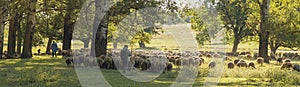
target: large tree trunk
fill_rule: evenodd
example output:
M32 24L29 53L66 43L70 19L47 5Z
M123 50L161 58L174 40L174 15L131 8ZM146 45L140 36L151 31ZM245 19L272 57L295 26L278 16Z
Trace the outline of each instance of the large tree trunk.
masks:
M46 49L46 53L49 54L50 54L51 44L53 40L53 39L54 38L50 37L49 36Z
M95 13L94 21L93 26L93 30L92 35L93 35L91 39L92 40L91 47L91 56L95 56L106 55L107 43L107 36L108 22L109 14L107 13L108 7L110 1L108 0L96 0L95 3L96 10Z
M24 58L32 58L32 45L34 33L35 25L36 23L35 18L36 4L37 0L30 0L29 3L29 8L27 16L27 21L25 34L23 47L23 51L21 57Z
M261 21L260 25L259 40L259 56L264 58L264 62L267 63L269 63L268 54L268 41L269 35L268 26L269 22L268 24L269 8L270 0L263 0L262 4L260 5L260 9Z
M105 15L101 21L98 28L96 35L95 42L95 52L97 57L102 55L106 55L107 51L107 39L108 25L108 21L109 15Z
M0 3L0 59L2 59L3 46L4 42L4 33L5 23L5 19L7 16L7 7L8 1L4 2L4 0L1 0Z
M67 11L64 18L64 28L63 43L63 50L67 50L71 49L71 45L73 30L72 14L72 7L73 9L71 2L73 1L67 0Z
M233 46L232 51L233 53L237 52L238 46L238 45L240 41L237 37L235 37Z
M8 44L8 49L7 47L8 56L6 57L11 58L13 58L15 54L16 50L15 52L16 46L16 33L18 32L16 32L19 28L20 30L20 24L19 13L16 13L15 15L11 17L9 28Z
M17 32L17 54L21 54L22 44L22 33L21 29L18 29Z

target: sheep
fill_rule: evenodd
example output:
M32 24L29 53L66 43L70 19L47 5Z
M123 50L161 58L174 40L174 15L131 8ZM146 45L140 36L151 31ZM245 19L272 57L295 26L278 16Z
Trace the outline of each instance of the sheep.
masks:
M226 61L231 59L227 56L225 57L224 58L225 62Z
M277 63L283 63L283 58L278 58L276 59Z
M142 63L141 66L141 70L143 71L149 69L151 65L150 60L145 59Z
M257 61L258 64L262 64L260 65L263 66L264 59L262 57L258 57L256 61Z
M173 67L172 63L168 62L167 64L166 62L166 65L164 73L166 72L170 72L173 68Z
M182 60L182 65L184 66L188 66L189 64L189 59L185 58Z
M193 58L189 58L189 64L190 66L194 65L195 61Z
M238 62L237 65L239 67L247 67L247 63L245 62Z
M229 69L235 68L234 67L234 63L232 62L230 62L227 64Z
M283 60L283 62L291 62L291 60L290 59L287 59Z
M293 69L294 70L298 71L299 73L300 71L300 65L298 64L294 64Z
M194 66L200 66L201 64L201 60L199 59L195 59Z
M200 57L202 64L204 64L204 60L205 61L203 57Z
M247 54L246 57L248 59L252 59L253 57L252 58L251 54Z
M241 60L239 59L235 59L234 62L235 65Z
M176 59L176 61L175 65L177 66L181 66L183 64L181 63L182 59L180 58L178 59Z
M284 62L284 64L283 62L280 68L281 69L283 69L288 68L288 69L293 67L292 63L288 62Z
M254 62L250 62L248 65L249 69L251 66L252 68L256 68Z
M209 65L209 68L214 68L216 66L216 62L214 61L210 61L208 65Z
M69 58L66 59L66 62L67 66L71 65L72 62L73 64L73 59L69 57Z

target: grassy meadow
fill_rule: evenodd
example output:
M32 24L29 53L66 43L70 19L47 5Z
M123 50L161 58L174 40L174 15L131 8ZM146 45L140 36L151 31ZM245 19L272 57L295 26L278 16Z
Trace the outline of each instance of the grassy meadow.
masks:
M81 87L80 81L78 79L75 69L71 66L67 66L64 59L60 56L56 58L52 58L51 56L35 56L30 59L0 59L0 87ZM295 87L300 86L300 73L292 70L283 70L279 69L281 65L272 60L270 64L264 64L263 66L259 66L254 59L246 60L247 61L252 61L256 63L256 69L245 68L241 68L227 69L226 64L224 64L224 70L218 84L219 87L251 87L255 86L268 87ZM178 74L176 71L178 67L176 65L172 71L161 75L153 81L147 82L136 82L129 79L121 75L119 71L115 70L105 69L100 69L108 82L114 87L169 87L175 80ZM174 38L174 36L165 33L158 36L156 36L152 39L151 44L146 44L146 46L158 48L162 50L172 50L180 47ZM198 75L193 86L196 87L203 86L205 82L205 78L209 72L208 63L210 60L209 58L205 58L205 63L200 66ZM248 42L246 43L240 43L238 51L246 51L255 52L258 48L258 42ZM79 41L73 41L72 45L72 49L78 49L83 47L83 43ZM212 50L209 48L215 45L205 45L203 46L198 46L199 50ZM35 54L37 49L41 49L45 53L45 46L40 46L32 48ZM225 46L227 51L230 51L232 46L230 44ZM292 59L292 63L300 64L300 60ZM111 42L107 48L112 48ZM137 44L132 47L137 49L138 45ZM7 43L7 37L5 40L5 46ZM118 47L119 48L123 47L120 44ZM6 45L3 49L6 50ZM90 77L87 73L87 78ZM59 45L61 49L61 45L59 44Z
M66 66L64 60L60 57L56 58L52 58L49 56L37 56L31 59L10 59L0 60L0 80L1 87L79 87L81 86L76 74L74 67L70 66ZM243 68L239 68L229 69L225 68L221 78L219 81L218 86L222 87L227 86L236 86L240 87L249 86L263 86L280 87L284 87L300 86L300 72L289 70L280 70L279 67L281 66L274 61L271 61L271 64L265 64L262 66L257 65L257 69ZM101 69L102 72L106 79L110 84L111 86L116 87L167 87L171 85L175 79L177 75L176 69L170 72L161 75L153 81L147 82L136 82L128 79L121 75L117 70ZM196 87L203 86L205 78L208 74L209 70L207 65L208 61L206 61L205 64L200 66L198 75L194 85L192 86ZM295 63L300 63L296 60L291 60ZM254 61L253 59L248 61ZM205 60L210 60L206 58ZM87 77L89 76L87 73Z

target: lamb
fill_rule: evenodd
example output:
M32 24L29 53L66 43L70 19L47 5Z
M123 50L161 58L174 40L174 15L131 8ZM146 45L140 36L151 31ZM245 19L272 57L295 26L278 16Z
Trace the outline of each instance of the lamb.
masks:
M256 61L257 61L258 64L262 64L260 65L263 66L264 59L262 57L258 57Z
M238 62L237 65L239 67L247 67L247 63L245 62Z
M69 57L70 58L67 58L65 62L66 62L67 66L71 65L72 62L73 64L73 59Z
M232 62L230 62L227 64L229 69L235 68L234 67L234 63Z
M214 68L216 66L216 62L214 61L210 61L212 62L209 62L208 66L209 64L209 68Z
M283 63L283 58L278 58L275 60L279 63Z
M283 62L291 62L291 60L290 59L287 59L283 60Z
M235 66L240 60L239 59L235 59L234 62Z
M251 66L252 68L256 68L254 62L250 62L248 65L249 69Z
M173 68L173 67L172 63L168 62L167 64L166 62L166 67L164 72L170 72Z
M284 64L283 62L280 68L280 69L284 69L287 68L288 69L293 67L292 63L288 62L284 62Z

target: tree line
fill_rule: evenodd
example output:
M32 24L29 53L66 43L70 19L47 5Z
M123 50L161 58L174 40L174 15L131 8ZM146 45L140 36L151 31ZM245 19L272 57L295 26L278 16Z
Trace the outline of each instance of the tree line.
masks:
M83 41L86 48L91 43L91 47L96 49L91 51L91 55L99 56L102 55L106 55L107 45L108 42L114 42L115 40L122 39L122 36L115 35L116 27L120 24L122 24L122 20L137 10L149 7L158 7L177 14L183 18L190 18L192 24L192 28L198 32L196 39L200 45L209 40L209 35L206 29L210 24L202 22L203 15L207 15L203 11L203 7L193 7L188 4L184 5L173 0L119 0L121 1L99 0L90 1L84 0L77 0L73 1L69 0L1 0L0 19L1 20L0 27L0 55L3 51L4 37L4 25L8 25L8 37L7 50L8 58L13 58L15 54L21 54L21 58L32 58L32 47L44 44L42 40L47 39L47 48L46 53L50 53L50 45L53 40L62 40L63 44L62 50L67 50L71 49L71 39L77 39ZM292 0L210 0L206 0L204 6L216 9L218 16L222 21L222 28L226 30L227 37L225 38L229 43L233 43L232 52L237 52L238 44L242 41L248 38L253 38L259 41L259 57L268 58L268 48L270 45L271 51L275 53L279 47L287 47L295 50L299 49L300 40L299 27L299 18L300 6ZM149 43L152 36L149 31L154 32L156 27L148 28L144 26L138 33L139 36L134 37L133 43L139 43L140 47L145 47L144 43ZM86 19L83 23L87 26L81 26L80 29L88 29L81 32L74 31L74 27L77 20ZM168 17L154 17L150 14L143 14L157 21L147 22L150 23L165 23L167 18ZM85 2L89 2L87 14L79 14ZM73 36L74 33L78 33L83 36ZM139 20L147 20L140 16ZM269 62L266 58L265 62ZM130 28L128 26L123 27Z

